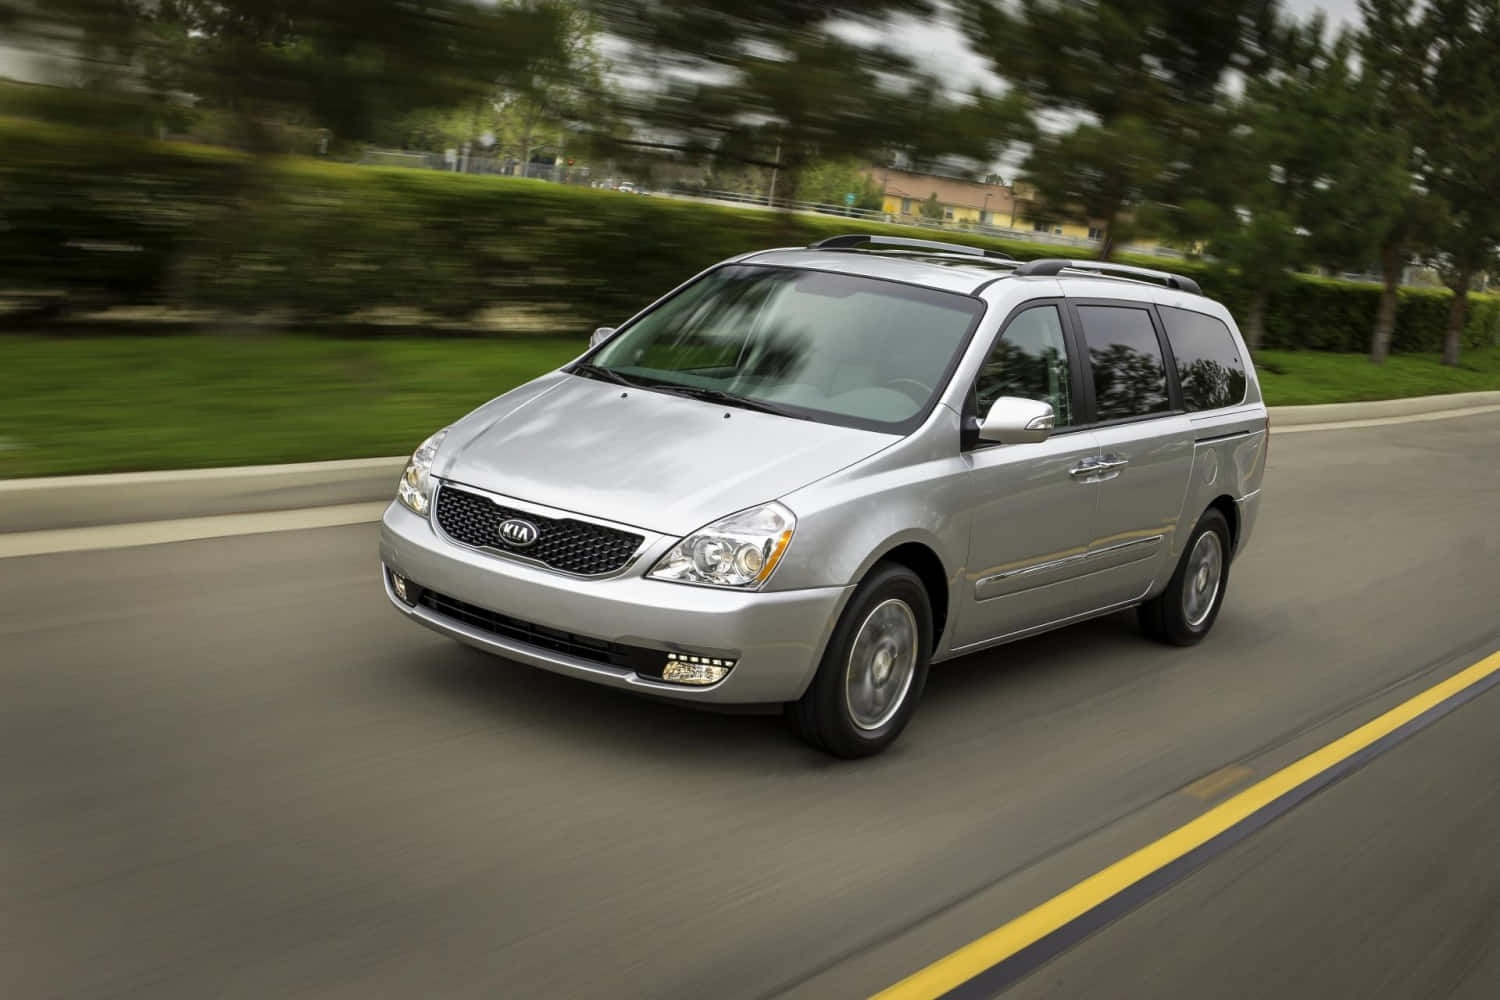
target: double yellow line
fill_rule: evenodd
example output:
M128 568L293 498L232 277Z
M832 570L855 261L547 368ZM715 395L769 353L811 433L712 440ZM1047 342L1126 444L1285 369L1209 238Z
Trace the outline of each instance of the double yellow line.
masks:
M1333 772L1388 738L1403 739L1402 728L1427 724L1500 678L1500 656L1497 652L1257 783L1158 840L1098 872L1038 906L877 994L877 1000L927 1000L944 996L1090 914L1186 856Z

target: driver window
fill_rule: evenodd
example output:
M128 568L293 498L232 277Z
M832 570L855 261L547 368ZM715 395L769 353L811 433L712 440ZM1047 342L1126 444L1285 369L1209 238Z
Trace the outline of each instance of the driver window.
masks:
M982 418L996 398L1004 396L1019 397L1052 403L1058 428L1071 426L1071 385L1067 351L1059 310L1054 304L1030 308L1016 316L1005 329L983 366L976 382L978 412Z

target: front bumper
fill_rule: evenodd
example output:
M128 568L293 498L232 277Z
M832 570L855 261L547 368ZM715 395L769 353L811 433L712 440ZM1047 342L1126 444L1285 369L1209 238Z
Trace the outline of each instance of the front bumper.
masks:
M797 700L811 682L828 636L852 588L840 587L781 592L740 592L646 580L643 575L674 539L648 539L640 560L620 577L586 580L459 546L438 536L429 521L393 501L382 518L380 553L383 566L427 589L533 624L630 646L737 659L735 667L719 682L703 687L666 682L630 670L547 649L480 629L422 606L410 607L392 593L388 572L382 573L388 598L397 609L416 622L478 648L537 667L615 687L686 700L725 704L773 703Z

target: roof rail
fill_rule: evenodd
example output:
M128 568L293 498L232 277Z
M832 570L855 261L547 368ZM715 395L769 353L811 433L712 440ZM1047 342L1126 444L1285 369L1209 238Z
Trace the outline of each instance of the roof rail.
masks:
M1013 261L1014 257L1003 252L965 245L901 237L855 234L844 234L823 239L810 245L810 249L851 249L867 245L962 254L1000 260Z
M1048 258L1029 261L1021 265L1015 272L1017 276L1056 276L1066 270L1093 273L1104 277L1117 276L1150 279L1160 281L1170 288L1196 294L1203 294L1196 280L1186 276L1169 272L1102 261Z

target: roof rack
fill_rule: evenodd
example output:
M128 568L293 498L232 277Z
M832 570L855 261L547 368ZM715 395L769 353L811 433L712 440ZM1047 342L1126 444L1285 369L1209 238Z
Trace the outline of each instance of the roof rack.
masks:
M998 260L1015 261L1012 256L1003 252L964 245L910 238L859 234L844 234L823 239L810 245L810 249L851 249L867 245L960 254Z
M1196 294L1202 294L1200 286L1190 277L1169 272L1102 261L1048 258L1029 261L1017 268L1015 275L1020 276L1056 276L1065 271L1076 271L1095 274L1102 277L1118 277L1149 279L1159 281L1170 288Z

